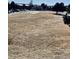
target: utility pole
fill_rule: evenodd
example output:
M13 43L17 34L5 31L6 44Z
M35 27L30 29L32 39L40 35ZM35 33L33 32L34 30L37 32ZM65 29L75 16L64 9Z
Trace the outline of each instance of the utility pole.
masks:
M33 0L31 0L30 3L30 5L33 5Z

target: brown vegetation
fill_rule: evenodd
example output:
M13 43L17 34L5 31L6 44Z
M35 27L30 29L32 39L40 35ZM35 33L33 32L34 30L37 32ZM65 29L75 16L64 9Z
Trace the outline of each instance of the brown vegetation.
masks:
M36 13L35 12L35 11L32 12L31 10L30 13L25 12L21 12L10 14L9 15L9 40L8 38L9 44L9 59L69 59L69 42L70 36L69 27L63 23L63 19L62 16L52 14L54 13L52 12L47 11L43 12L41 11Z

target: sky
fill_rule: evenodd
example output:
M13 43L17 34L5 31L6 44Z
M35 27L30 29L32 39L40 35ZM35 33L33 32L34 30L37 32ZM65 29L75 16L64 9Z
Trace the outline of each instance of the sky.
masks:
M68 5L70 2L70 0L33 0L33 4L36 4L41 5L39 4L44 3L48 5L53 5L57 2L62 2L66 5ZM29 4L31 0L8 0L9 2L14 1L16 3L22 3Z

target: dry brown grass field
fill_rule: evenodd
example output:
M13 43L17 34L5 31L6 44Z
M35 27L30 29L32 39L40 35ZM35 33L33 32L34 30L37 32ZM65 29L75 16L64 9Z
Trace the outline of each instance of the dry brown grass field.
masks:
M9 33L8 36L9 34L8 41L8 55L9 53L8 58L11 59L70 59L69 56L70 56L69 54L70 46L69 48L70 44L70 30L68 26L64 24L62 16L58 15L55 15L53 12L49 11L29 11L27 12L22 12L12 13L8 15L9 19L8 23L10 24L8 26L9 30L8 28Z

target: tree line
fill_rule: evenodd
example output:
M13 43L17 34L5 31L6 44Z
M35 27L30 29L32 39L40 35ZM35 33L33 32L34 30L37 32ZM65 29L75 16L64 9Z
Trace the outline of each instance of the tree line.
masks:
M52 11L61 12L68 11L66 12L70 13L70 4L66 6L65 6L63 2L59 3L57 2L55 5L51 6L46 5L48 4L42 3L41 5L37 5L29 4L30 5L23 4L21 5L17 4L13 1L10 3L8 3L8 11L16 12L26 10L41 10L39 11L43 10L47 10Z

